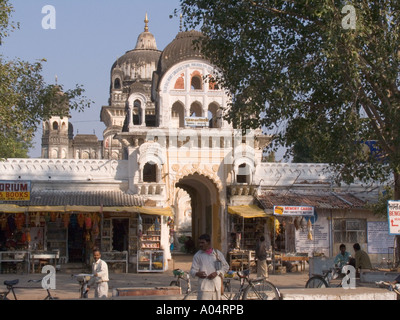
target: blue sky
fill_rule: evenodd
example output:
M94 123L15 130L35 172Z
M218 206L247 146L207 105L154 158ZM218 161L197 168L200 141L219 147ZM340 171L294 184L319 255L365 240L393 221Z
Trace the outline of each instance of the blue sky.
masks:
M74 133L89 134L95 133L99 139L103 139L102 134L105 127L100 120L100 111L102 106L108 105L111 67L116 59L135 47L138 35L144 30L144 19L147 11L149 20L149 31L155 36L158 49L163 50L175 37L179 30L179 17L169 18L175 8L179 8L179 0L148 0L144 1L132 0L49 0L45 1L11 0L15 11L12 16L12 20L20 23L20 29L13 32L4 42L0 49L0 54L11 59L15 57L32 62L45 58L43 73L46 83L54 83L57 74L58 83L63 85L65 89L72 89L77 84L83 85L86 91L85 95L95 103L82 113L72 113L71 121L74 127ZM56 29L42 29L42 21L46 14L42 14L42 8L47 5L52 5L56 11ZM35 147L30 152L30 157L40 157L40 145L42 131L40 127L35 138Z

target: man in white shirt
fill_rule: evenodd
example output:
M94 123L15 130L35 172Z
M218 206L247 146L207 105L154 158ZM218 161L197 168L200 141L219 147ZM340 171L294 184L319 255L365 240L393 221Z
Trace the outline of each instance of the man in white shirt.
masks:
M198 277L199 281L198 300L221 300L221 287L223 284L223 278L225 273L229 270L229 266L225 259L223 254L218 250L211 247L211 240L209 234L204 234L199 237L199 244L200 250L194 255L192 265L190 271L190 275L193 277Z
M90 280L89 285L93 285L94 283L95 289L95 298L108 298L108 283L109 279L108 272L108 267L106 262L100 259L101 255L100 250L96 249L93 252L94 261L92 265L92 270L93 278ZM89 291L90 286L88 286Z

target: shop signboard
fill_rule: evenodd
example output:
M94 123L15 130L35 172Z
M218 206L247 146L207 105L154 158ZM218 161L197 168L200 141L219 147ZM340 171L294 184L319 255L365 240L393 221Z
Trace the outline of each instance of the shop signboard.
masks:
M24 181L18 180L12 181L4 180L0 180L0 202L5 201L29 201L31 192L31 181Z
M209 119L206 117L187 117L185 118L186 126L193 127L208 127L209 125Z
M281 216L313 216L314 214L314 207L312 206L286 206L282 205L280 206L274 206L274 212L273 210L274 215Z
M368 253L373 254L392 254L393 252L395 236L393 235L389 235L388 229L388 225L386 221L371 221L367 223L367 233Z
M389 230L389 234L392 235L400 235L400 201L396 200L389 200L388 203L387 210L388 216Z

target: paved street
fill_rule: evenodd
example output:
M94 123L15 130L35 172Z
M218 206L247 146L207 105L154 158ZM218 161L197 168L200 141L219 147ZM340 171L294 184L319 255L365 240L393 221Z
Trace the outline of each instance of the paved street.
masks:
M363 284L357 283L357 288L352 290L346 290L342 288L314 289L305 289L304 287L308 277L308 270L304 270L306 271L281 274L270 274L269 280L277 286L283 295L283 300L347 300L351 299L362 300L389 300L397 298L394 293L382 288L378 288L372 284ZM169 270L162 273L110 273L109 290L109 299L118 300L118 299L141 300L181 300L183 296L178 295L170 296L142 296L116 297L114 289L121 288L153 288L168 287L170 283L174 278L172 271L175 268L180 268L184 270L189 270L191 262L190 257L179 257L174 261L170 261ZM18 287L24 287L16 289L16 293L19 300L40 300L44 299L46 295L46 291L42 289L40 283L29 283L28 280L33 279L41 279L45 274L0 274L1 291L6 288L3 285L4 280L8 280L19 279ZM62 270L56 274L56 289L51 291L53 296L62 300L79 299L79 286L78 281L65 271ZM88 297L93 299L93 291ZM197 281L193 280L194 287Z

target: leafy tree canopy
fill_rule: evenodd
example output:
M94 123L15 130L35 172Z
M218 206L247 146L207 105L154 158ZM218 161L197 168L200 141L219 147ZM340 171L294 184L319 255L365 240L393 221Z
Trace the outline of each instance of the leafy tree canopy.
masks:
M200 46L207 58L221 69L222 76L218 81L232 93L232 102L227 113L227 119L239 128L255 128L262 127L275 132L273 147L281 145L291 148L300 138L312 147L315 157L335 166L339 173L338 179L351 182L357 177L363 180L376 179L387 179L389 174L394 174L397 188L400 169L400 93L399 89L400 37L400 2L396 0L368 1L269 0L181 0L181 8L186 27L200 29L205 36ZM367 148L365 142L375 142L375 149Z

